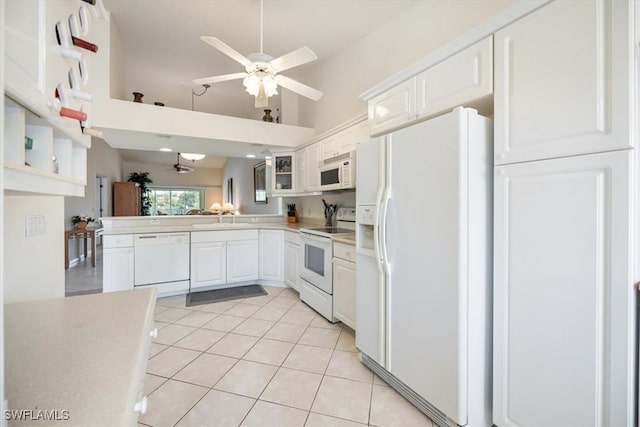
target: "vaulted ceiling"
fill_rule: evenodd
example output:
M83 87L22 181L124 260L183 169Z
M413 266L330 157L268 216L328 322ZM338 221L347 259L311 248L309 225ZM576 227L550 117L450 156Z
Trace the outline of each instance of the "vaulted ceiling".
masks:
M125 68L123 72L125 93L123 99L132 99L131 92L143 92L145 103L161 102L172 107L240 117L259 119L265 113L254 108L254 99L244 91L241 80L216 83L202 96L193 96L192 91L201 92L203 87L192 84L192 80L197 78L243 71L242 66L212 47L201 41L199 36L213 36L217 37L244 55L260 51L260 0L103 0L122 41ZM418 1L388 0L264 0L264 51L275 58L303 46L308 46L317 54L318 60L288 71L284 74L304 82L304 76L332 56L399 14L416 5ZM175 156L171 154L121 150L122 159L131 161L172 162ZM277 95L269 101L275 108L281 104ZM211 158L208 164L219 164L225 160ZM332 88L316 87L326 93Z

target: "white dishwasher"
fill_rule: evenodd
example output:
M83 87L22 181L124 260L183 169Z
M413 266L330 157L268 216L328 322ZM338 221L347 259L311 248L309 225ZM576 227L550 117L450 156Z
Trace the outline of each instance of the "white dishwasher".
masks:
M155 234L140 234L134 235L134 286L138 286L166 284L170 284L167 290L178 290L184 287L180 282L185 283L188 290L190 259L190 233L157 233Z

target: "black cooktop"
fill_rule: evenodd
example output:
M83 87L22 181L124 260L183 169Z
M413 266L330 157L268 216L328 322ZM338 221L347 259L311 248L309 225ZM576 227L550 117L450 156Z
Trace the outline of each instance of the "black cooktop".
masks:
M306 230L321 232L331 234L345 234L352 233L355 231L348 229L344 228L330 227L319 227L317 228L306 228Z

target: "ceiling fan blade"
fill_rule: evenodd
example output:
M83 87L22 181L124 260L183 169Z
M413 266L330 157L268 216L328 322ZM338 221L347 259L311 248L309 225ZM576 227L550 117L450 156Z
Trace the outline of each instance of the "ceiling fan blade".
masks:
M304 84L285 76L281 75L276 75L275 80L279 85L296 93L312 100L317 101L323 96L323 92L322 92Z
M246 78L249 74L245 72L240 72L242 73L237 73L222 75L215 76L203 78L193 80L193 84L201 85L221 82L230 80Z
M305 46L284 55L278 58L273 59L270 63L275 72L279 72L302 65L317 59L316 54L312 50Z
M246 67L253 62L223 42L219 39L215 37L201 36L200 39L214 47L241 64Z

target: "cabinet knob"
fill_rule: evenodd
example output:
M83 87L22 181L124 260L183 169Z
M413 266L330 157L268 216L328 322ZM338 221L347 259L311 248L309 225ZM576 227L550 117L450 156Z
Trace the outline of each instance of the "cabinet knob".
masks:
M139 402L135 403L134 407L134 411L139 413L141 414L145 414L147 410L148 405L148 401L147 396L144 396Z

